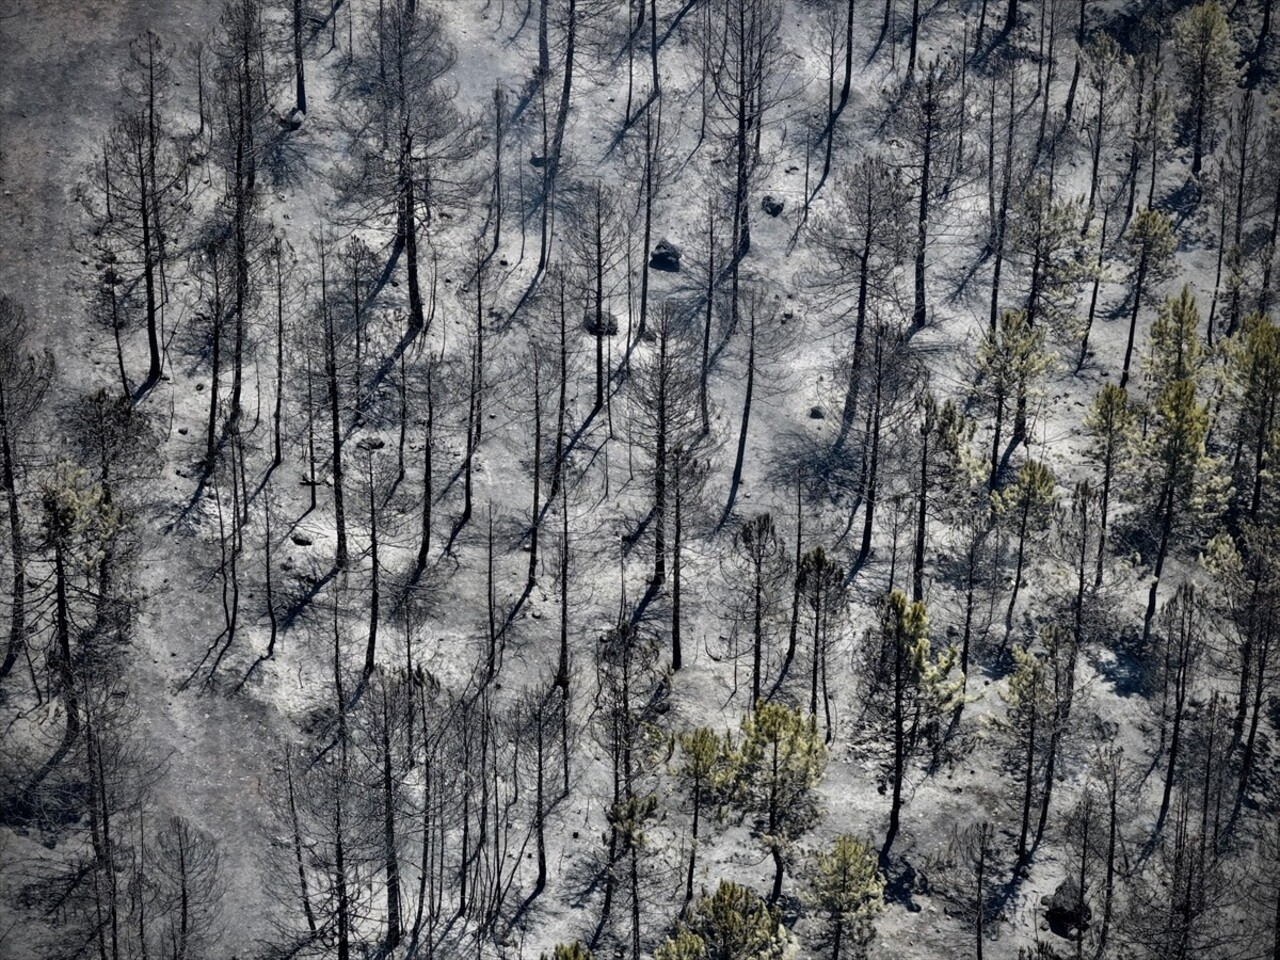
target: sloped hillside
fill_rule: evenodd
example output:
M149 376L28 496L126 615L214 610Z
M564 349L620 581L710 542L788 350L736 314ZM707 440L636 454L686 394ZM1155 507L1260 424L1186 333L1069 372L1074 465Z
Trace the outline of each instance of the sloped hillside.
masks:
M793 957L1250 960L1280 954L1278 523L1280 133L1274 3L784 0L96 0L12 1L0 9L0 614L0 958L497 958L741 960Z

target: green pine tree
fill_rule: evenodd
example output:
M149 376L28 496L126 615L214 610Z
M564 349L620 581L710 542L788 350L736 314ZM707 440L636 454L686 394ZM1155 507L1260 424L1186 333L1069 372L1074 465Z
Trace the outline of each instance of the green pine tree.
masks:
M791 936L782 923L779 908L768 905L755 891L723 879L713 894L700 897L677 926L675 934L664 942L655 953L656 960L780 960L791 945Z
M1198 338L1200 315L1194 298L1185 287L1179 296L1167 299L1153 328L1149 375L1152 385L1151 424L1142 447L1142 469L1149 516L1153 519L1157 533L1153 573L1143 627L1143 645L1149 640L1164 564L1178 534L1201 525L1219 513L1225 493L1215 460L1205 453L1209 421L1208 404L1200 400L1203 354Z
M1046 465L1036 460L1027 460L1020 468L1014 483L992 494L992 509L997 522L1012 530L1017 542L1013 584L1005 619L1006 630L1012 629L1013 616L1020 590L1028 543L1032 543L1049 529L1058 509L1054 475Z
M1130 321L1120 383L1120 387L1127 387L1136 335L1137 321L1142 305L1150 300L1152 287L1172 276L1177 239L1172 220L1164 214L1153 210L1142 210L1134 218L1124 236L1124 256L1129 266L1127 283L1131 300Z
M1126 391L1123 387L1108 383L1101 388L1086 414L1084 424L1089 441L1088 451L1101 473L1099 504L1099 537L1094 586L1102 584L1107 543L1109 508L1113 485L1136 440L1137 417Z
M978 397L993 415L992 441L988 487L994 490L998 475L1002 440L1010 403L1014 404L1013 444L1025 440L1027 402L1036 389L1038 382L1051 365L1052 355L1044 349L1044 330L1030 325L1026 311L1004 311L996 328L987 331L978 347L977 362L977 385Z
M832 960L841 960L843 950L849 947L855 958L864 957L868 946L875 934L875 920L883 908L884 876L878 868L876 853L870 845L848 833L836 836L830 852L821 851L816 854L810 899L815 908L829 917L831 925Z
M1078 225L1083 207L1082 202L1075 199L1063 200L1055 198L1048 180L1039 178L1020 195L1010 212L1006 245L1010 259L1021 265L1026 276L1026 323L1030 327L1046 326L1050 338L1057 343L1077 339L1080 333L1074 308L1080 284L1088 278L1089 265L1086 256L1088 235L1082 236Z
M700 727L678 736L677 741L681 754L680 761L673 771L676 778L689 793L691 805L691 843L686 880L685 903L692 899L701 821L704 808L709 804L718 803L732 783L735 772L735 756L731 739L728 735L722 737L710 728Z
M777 703L764 703L743 719L743 735L737 755L737 778L735 792L742 807L753 819L753 831L773 860L775 868L771 902L777 902L781 895L785 857L791 846L817 819L819 814L815 789L825 770L828 755L815 718Z
M879 631L880 662L875 665L889 696L887 707L893 754L891 773L891 803L889 824L884 845L880 853L882 864L887 858L899 828L903 788L907 764L919 745L926 742L937 744L942 719L963 703L964 675L955 670L959 657L958 651L951 645L935 656L928 634L928 617L925 603L909 601L901 591L894 590L884 600Z
M1236 64L1238 53L1223 6L1216 0L1210 0L1189 9L1177 19L1174 26L1174 46L1183 98L1185 127L1193 150L1191 173L1196 176L1201 172L1204 156L1210 146L1222 104L1237 77Z
M673 934L665 939L657 948L654 953L654 960L705 960L707 953L706 943L699 935L680 925Z
M1238 331L1223 344L1224 366L1225 405L1232 422L1234 456L1231 471L1237 497L1233 511L1257 522L1265 515L1270 516L1268 506L1277 444L1280 440L1280 434L1277 430L1277 403L1280 398L1280 330L1266 315L1254 314L1244 318Z
M1179 293L1166 299L1159 308L1150 330L1150 351L1146 365L1148 377L1155 382L1156 387L1178 380L1197 379L1207 358L1199 333L1200 315L1195 299L1185 283Z
M576 940L568 944L562 943L555 945L550 956L544 952L541 956L541 960L594 960L593 952L580 941Z

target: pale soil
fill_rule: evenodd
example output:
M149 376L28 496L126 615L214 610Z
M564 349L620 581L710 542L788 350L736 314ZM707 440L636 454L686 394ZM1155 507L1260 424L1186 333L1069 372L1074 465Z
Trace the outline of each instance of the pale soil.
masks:
M284 738L300 738L296 723L325 696L325 629L321 615L282 636L275 661L259 666L240 694L228 692L266 645L263 620L255 614L227 658L219 690L179 689L221 626L208 493L193 512L199 522L167 532L195 490L186 468L198 455L205 373L183 357L150 402L164 412L167 461L148 491L141 582L151 597L128 674L142 713L141 733L169 766L156 800L201 822L221 839L228 878L226 950L244 958L268 931L259 869L270 837L262 788L272 775L270 750ZM0 287L24 302L60 363L62 390L112 377L104 332L86 332L78 285L79 257L69 242L81 221L70 194L117 107L115 79L130 40L147 26L182 44L212 28L218 7L210 0L68 0L50 3L5 1L0 10ZM787 199L785 215L773 222L754 209L755 247L749 263L795 312L803 331L775 383L759 385L737 514L771 507L787 531L793 511L786 484L774 485L794 447L821 444L836 427L839 393L831 383L836 332L811 313L809 250L789 247L801 196L798 126L771 131L781 154L764 190ZM477 514L460 543L461 570L442 585L431 623L414 637L415 657L444 679L460 680L479 646L484 613L483 522L490 501L510 534L528 513L526 408L500 381L478 466ZM951 823L966 822L980 811L1016 828L1013 782L1004 783L993 757L991 716L1003 710L995 685L975 670L965 735L978 745L954 767L909 790L898 853L917 865L940 846ZM582 902L579 884L602 831L603 750L584 740L582 790L556 814L551 886L531 916L527 937L506 952L530 956L593 927L594 901ZM625 452L616 441L609 452L611 495L604 499L597 465L590 494L574 507L579 558L576 650L583 681L589 680L591 639L612 621L619 577L616 538L642 510L647 489L629 480ZM677 677L674 725L736 727L742 706L731 664L715 663L705 652L724 633L715 592L687 587L687 668ZM1032 447L1052 461L1064 491L1082 470L1079 435L1083 406L1123 352L1124 323L1108 321L1106 294L1092 335L1097 364L1077 378L1062 368L1047 389ZM494 4L475 1L447 5L461 60L456 73L463 101L481 109L499 75L517 90L535 48L529 26L513 41ZM969 376L956 354L972 354L985 313L985 272L954 299L934 293L935 321L918 339L930 352L936 390L963 393ZM836 745L823 791L827 816L808 846L845 830L879 839L889 806L869 765ZM877 956L911 958L964 955L961 926L925 898L891 908L882 921ZM583 164L617 180L620 170L605 149L621 115L624 92L611 79L582 75L577 80L568 137ZM558 610L550 568L510 632L508 687L531 681L546 667ZM988 945L991 960L1007 960L1039 933L1041 895L1054 889L1064 870L1061 848L1050 838L1011 909L1005 937ZM1117 694L1108 677L1082 663L1081 731L1089 713L1119 725L1126 749L1139 756L1148 746L1145 702ZM706 148L665 192L656 232L682 242L687 262L697 262ZM716 383L718 452L708 499L715 516L723 503L740 414L742 357L728 351ZM297 139L322 170L342 147L328 110L334 59L322 39L308 64L312 111ZM771 866L741 829L731 828L701 855L700 885L731 875L766 890ZM266 213L305 252L309 231L327 216L327 190L318 174L308 182L271 191ZM933 282L940 289L975 253L968 237L982 200L976 189L952 204L934 249ZM872 562L856 583L850 644L872 623L870 601L888 585L889 512L885 510ZM323 571L332 538L327 488L317 513L301 521L314 546L280 545L276 561ZM807 545L823 542L844 557L855 551L860 525L846 535L848 502L815 509ZM861 139L887 76L882 58L859 75L846 118L851 141ZM697 108L691 53L673 40L664 51L671 113ZM533 227L522 263L516 226L507 224L505 254L513 264L496 297L508 310L528 282L537 243ZM499 563L498 610L506 612L521 592L526 556L509 536ZM296 463L288 463L272 484L281 528L307 509ZM712 583L724 533L691 543L686 583ZM1080 785L1091 746L1088 734L1071 746L1054 807L1063 811ZM431 343L456 345L465 334L466 302L445 294ZM1116 604L1131 623L1147 584L1117 564ZM659 874L677 863L682 821L670 815L654 845ZM952 590L929 582L936 637L960 617ZM383 291L383 332L389 341L404 310L404 287ZM675 909L662 880L646 908L652 929L662 929ZM649 552L644 542L627 560L628 593L640 595ZM448 437L437 462L438 478L450 477L460 461L460 444ZM396 625L384 620L383 656L399 661L404 649ZM412 553L411 535L386 547L388 570ZM456 487L442 504L437 530L451 523L461 499ZM13 935L0 939L0 956L21 960L27 948ZM940 48L957 26L939 15L930 38ZM791 15L786 28L800 50L811 25ZM580 418L589 409L591 385L584 375L574 404ZM515 366L519 339L511 336L494 351ZM457 251L460 229L434 237L443 251ZM416 483L417 445L410 434L409 485ZM603 437L597 426L593 441L577 454L585 464ZM655 297L677 280L655 274ZM1028 588L1021 609L1034 611L1038 593ZM530 149L516 130L515 163ZM1199 253L1187 265L1200 278L1205 264ZM827 420L808 418L813 405L826 406ZM272 360L264 354L257 372L269 379ZM30 839L7 839L22 851L34 852ZM360 610L352 608L352 628L360 635ZM367 567L352 574L356 596ZM847 663L847 644L832 656Z

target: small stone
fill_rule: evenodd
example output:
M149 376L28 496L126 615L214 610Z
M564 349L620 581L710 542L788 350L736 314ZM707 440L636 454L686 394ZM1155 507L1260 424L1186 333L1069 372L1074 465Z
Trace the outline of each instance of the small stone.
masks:
M772 195L764 195L761 206L765 213L771 217L777 217L783 212L784 206L784 202Z
M825 412L821 406L814 406L810 408L809 415L810 419L819 420L825 419Z
M291 539L294 544L305 547L310 546L314 543L313 539L301 533L296 533L292 535Z

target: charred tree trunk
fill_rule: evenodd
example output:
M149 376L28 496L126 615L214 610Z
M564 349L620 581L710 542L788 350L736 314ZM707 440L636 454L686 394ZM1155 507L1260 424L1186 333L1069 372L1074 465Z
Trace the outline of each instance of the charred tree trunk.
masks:
M295 106L298 113L307 114L307 101L305 81L305 71L303 53L302 0L292 0L292 30L293 52L295 68L295 87L296 99Z
M7 507L10 545L9 560L12 572L10 601L9 632L3 661L0 665L0 682L8 676L26 642L26 552L20 506L15 477L13 426L10 417L6 384L0 382L0 484L3 488Z

